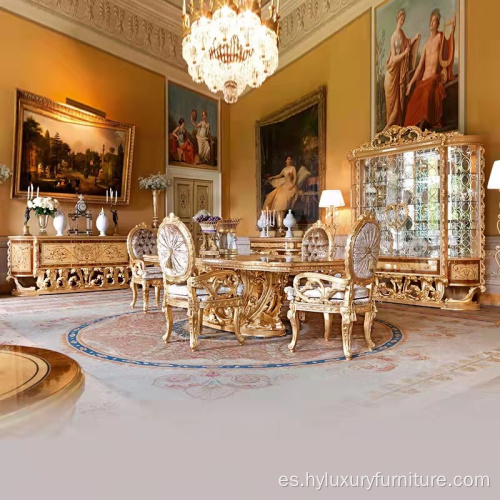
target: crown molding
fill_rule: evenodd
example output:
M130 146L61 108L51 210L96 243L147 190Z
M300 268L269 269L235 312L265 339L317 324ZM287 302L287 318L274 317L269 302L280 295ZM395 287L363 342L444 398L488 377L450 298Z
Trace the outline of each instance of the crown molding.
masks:
M132 48L142 53L165 62L176 68L185 70L186 66L181 54L181 28L179 18L179 9L165 1L157 0L136 1L132 0L3 0L3 7L22 16L26 17L36 22L40 22L39 18L33 8L37 9L39 14L42 12L51 14L56 18L63 19L70 22L75 26L83 26L125 46ZM42 23L60 31L59 24L55 18L52 26L48 22ZM73 36L71 30L65 33ZM88 43L95 44L82 38Z
M180 23L181 7L164 0L2 0L2 8L112 53L151 70L174 77L180 81L191 82L185 62L182 57L182 36ZM284 68L375 5L379 4L382 0L282 0L280 55L279 69Z
M382 0L291 0L285 3L281 20L280 49L280 69L296 60L374 6L380 4Z

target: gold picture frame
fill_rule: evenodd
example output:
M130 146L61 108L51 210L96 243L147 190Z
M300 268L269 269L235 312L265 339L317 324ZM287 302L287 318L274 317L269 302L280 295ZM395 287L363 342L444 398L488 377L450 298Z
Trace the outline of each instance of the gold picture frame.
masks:
M255 122L256 189L257 193L256 220L258 220L267 198L269 189L269 178L282 175L287 158L291 156L291 164L296 163L297 183L296 191L291 208L297 221L297 228L304 230L319 219L319 197L325 186L326 158L326 87L322 86L298 100ZM277 210L283 210L284 203L276 203ZM293 137L285 137L293 130ZM280 136L280 128L285 131Z
M35 190L39 188L40 196L51 196L61 200L76 200L76 194L83 194L88 203L102 203L106 201L106 191L110 188L117 193L117 204L122 205L130 204L131 176L135 135L135 125L114 121L49 99L23 90L17 90L13 165L12 198L26 198L28 188L32 183Z

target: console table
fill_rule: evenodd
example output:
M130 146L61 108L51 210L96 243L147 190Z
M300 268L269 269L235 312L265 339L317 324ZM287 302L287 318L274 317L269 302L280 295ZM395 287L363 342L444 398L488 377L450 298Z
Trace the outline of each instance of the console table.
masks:
M261 237L249 237L251 253L258 253L274 255L295 255L301 252L302 237L296 237L289 238L281 237L271 237L267 238Z
M127 236L108 236L104 237L94 236L9 236L8 251L8 280L12 280L16 285L11 294L19 296L117 289L128 287L130 275L128 254L126 244Z

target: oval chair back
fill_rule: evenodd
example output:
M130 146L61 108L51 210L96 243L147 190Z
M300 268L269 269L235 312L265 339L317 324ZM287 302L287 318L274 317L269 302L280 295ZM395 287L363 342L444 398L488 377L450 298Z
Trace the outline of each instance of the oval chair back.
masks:
M368 212L359 217L352 229L347 239L346 248L345 262L347 278L351 279L355 284L364 286L373 282L377 266L380 250L380 227L376 219Z
M188 228L178 217L172 213L162 221L158 229L157 242L160 265L163 273L164 279L170 283L178 284L186 282L188 278L192 276L195 262L195 250L193 238Z
M336 230L336 226L328 226L321 221L317 221L304 234L302 242L302 259L305 261L312 261L312 262L333 260L335 255L336 248L334 242Z
M144 255L157 255L157 234L156 229L151 228L150 226L143 222L133 228L130 232L127 238L127 248L129 256L131 260L142 259Z

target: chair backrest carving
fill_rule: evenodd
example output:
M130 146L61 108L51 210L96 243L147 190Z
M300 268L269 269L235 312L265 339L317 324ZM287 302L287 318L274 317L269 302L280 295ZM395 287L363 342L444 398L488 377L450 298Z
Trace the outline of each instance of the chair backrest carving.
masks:
M171 283L184 283L192 274L194 269L195 259L195 250L193 238L187 227L178 217L172 213L162 221L158 229L157 242L159 259L165 280Z
M134 227L130 232L127 238L127 248L130 260L142 259L144 255L157 255L157 234L156 229L151 228L150 226L143 222Z
M321 221L317 221L304 234L302 242L302 259L306 261L326 261L334 259L336 248L334 242L337 226L328 226Z
M380 227L376 219L368 211L358 218L347 239L345 261L347 277L353 280L354 283L364 285L371 283L374 279L378 261L380 249Z

